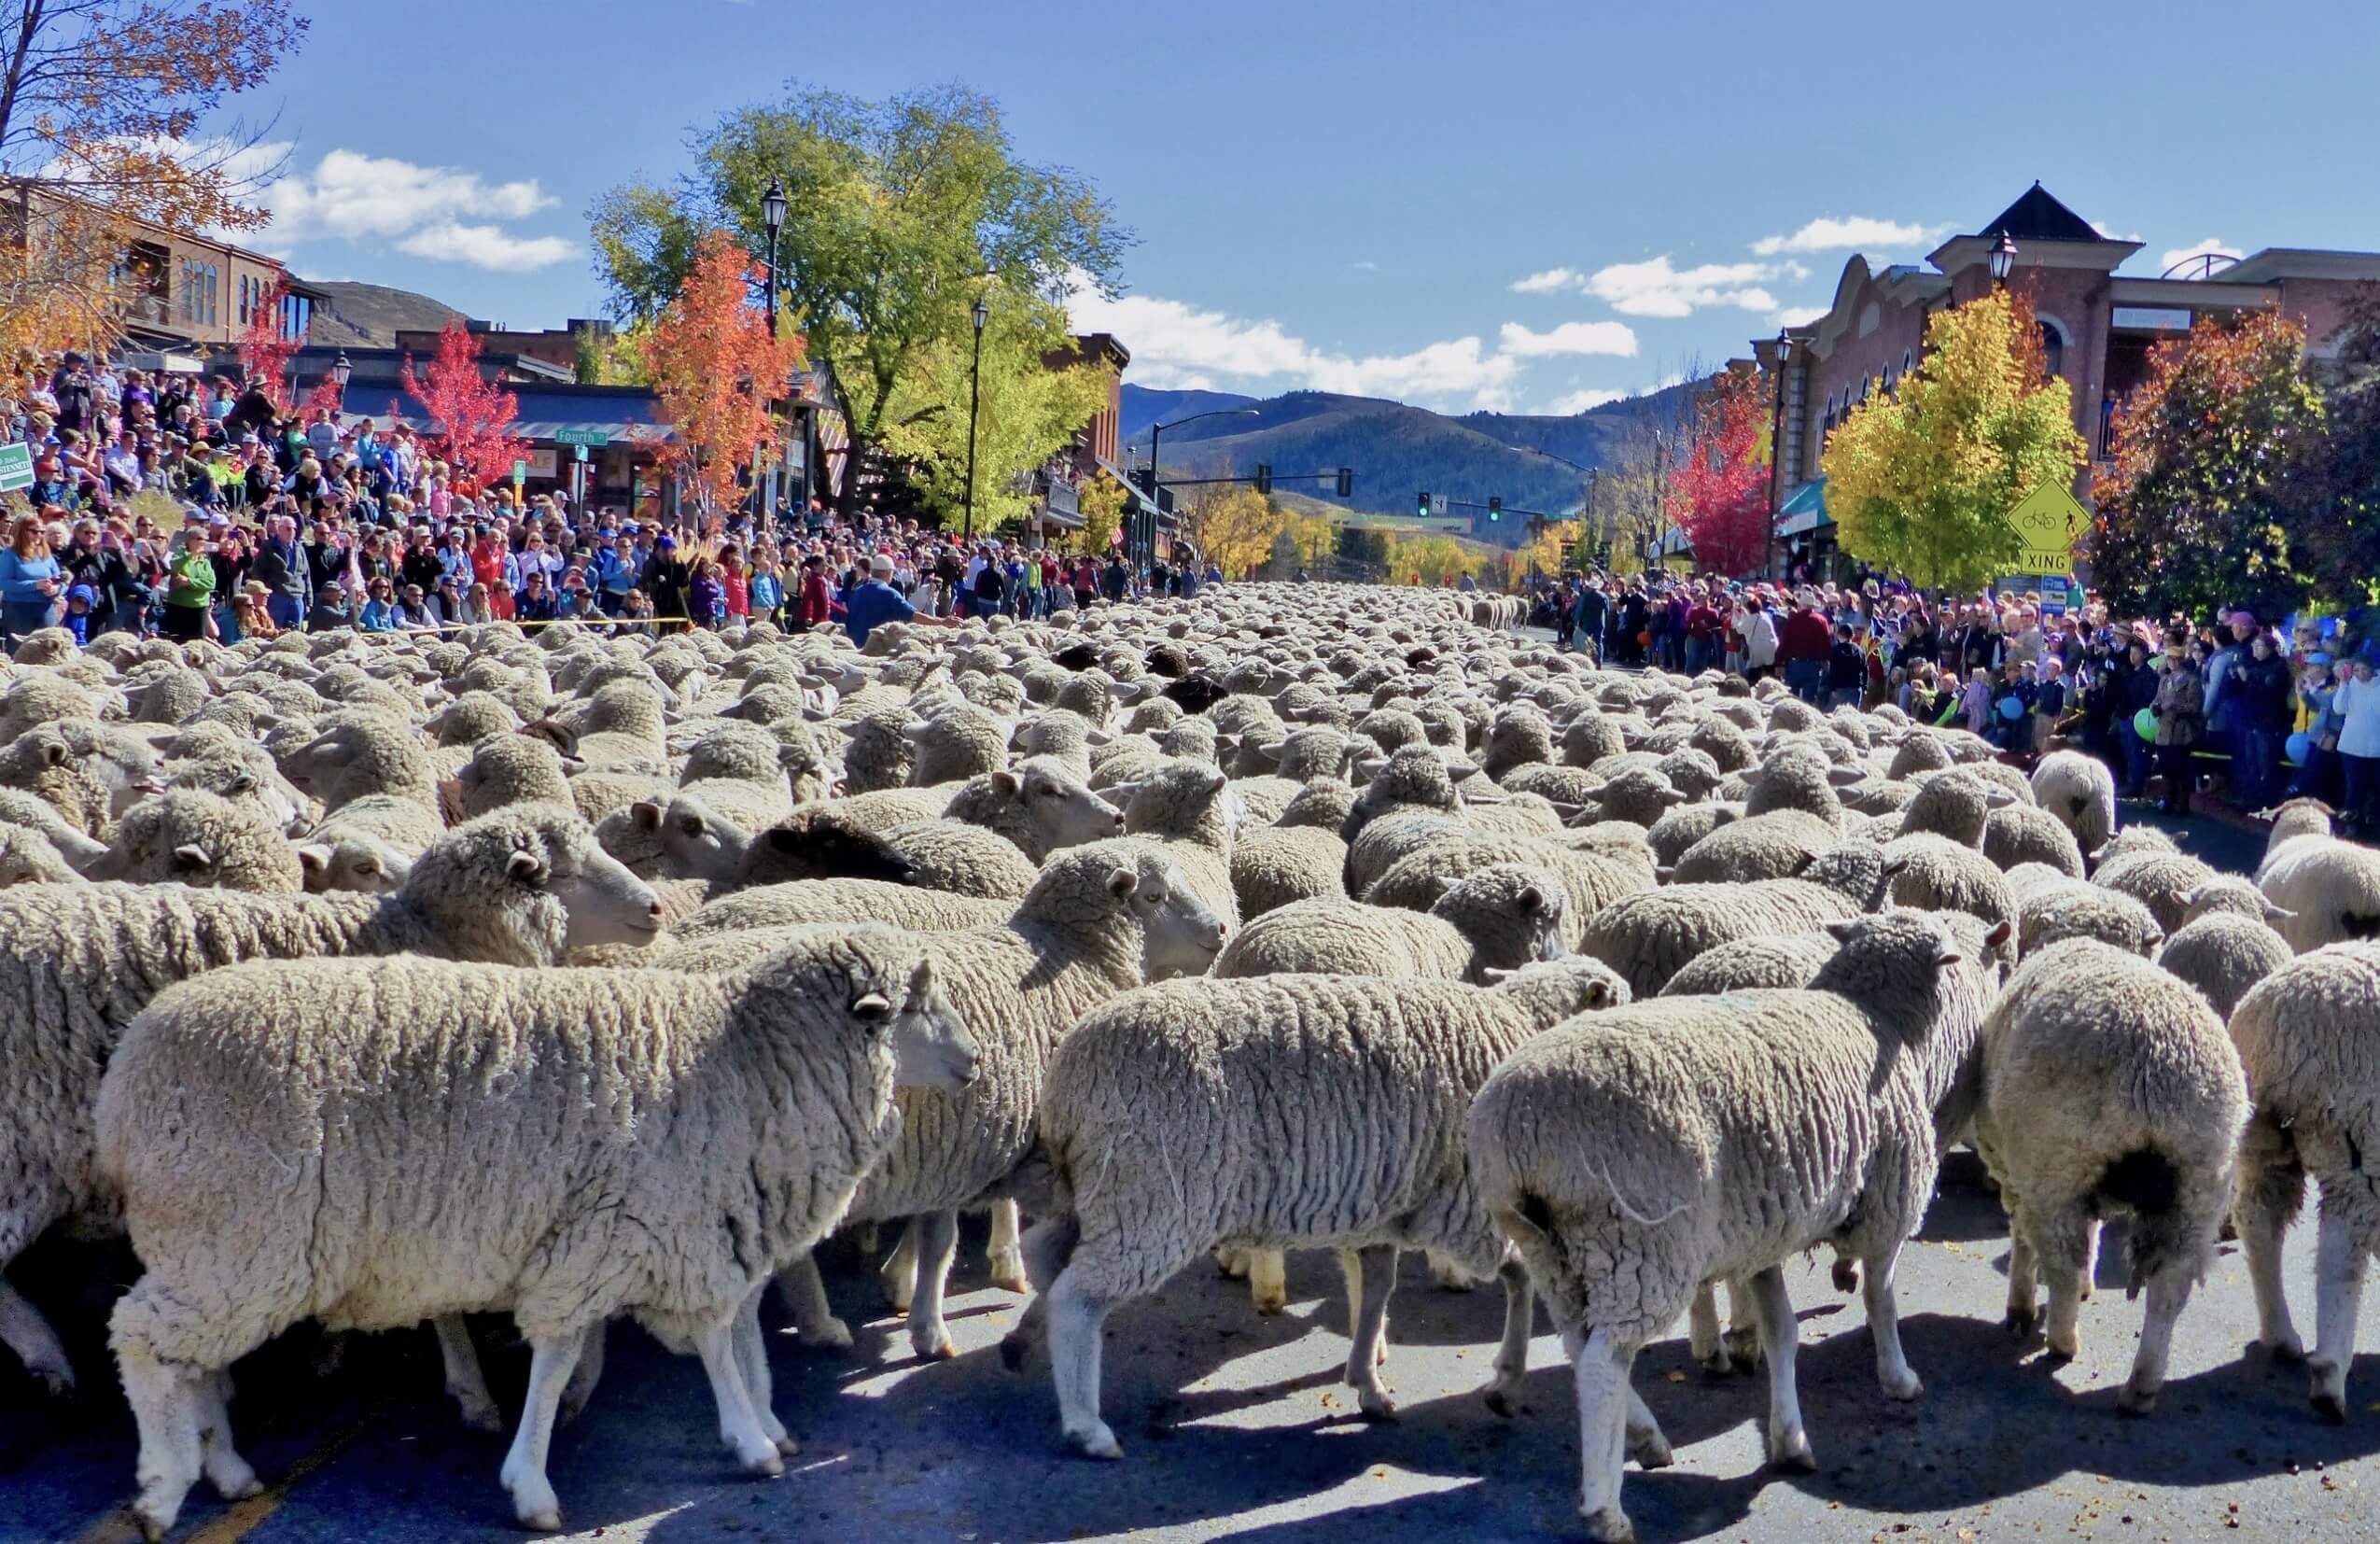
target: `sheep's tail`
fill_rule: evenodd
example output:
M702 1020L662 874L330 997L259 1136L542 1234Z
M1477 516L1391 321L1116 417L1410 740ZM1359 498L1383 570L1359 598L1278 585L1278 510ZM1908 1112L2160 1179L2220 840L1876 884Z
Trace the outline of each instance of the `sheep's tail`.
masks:
M2126 1238L2127 1298L2134 1298L2156 1274L2196 1255L2200 1246L2180 1206L2181 1176L2170 1158L2153 1148L2143 1147L2122 1155L2107 1167L2094 1188L2095 1200L2129 1210L2133 1219Z

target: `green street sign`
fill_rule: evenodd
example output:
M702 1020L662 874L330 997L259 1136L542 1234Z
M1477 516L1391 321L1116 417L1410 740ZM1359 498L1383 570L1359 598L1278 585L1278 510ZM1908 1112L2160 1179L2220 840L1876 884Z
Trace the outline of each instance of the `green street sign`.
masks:
M564 427L556 430L553 438L557 444L601 448L609 443L608 432L599 428L585 428Z
M511 480L517 488L525 483L527 472L527 461L517 458L512 466Z
M22 443L0 445L0 493L32 487L35 481L32 447Z

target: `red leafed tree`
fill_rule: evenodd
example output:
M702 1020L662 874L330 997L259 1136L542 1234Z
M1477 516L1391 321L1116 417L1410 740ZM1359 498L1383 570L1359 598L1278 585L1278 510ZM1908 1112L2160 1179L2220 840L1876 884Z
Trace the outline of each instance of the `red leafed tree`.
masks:
M1768 447L1770 403L1764 378L1751 371L1723 371L1698 405L1695 423L1687 449L1670 477L1667 516L1687 533L1700 568L1730 575L1753 572L1764 563L1768 531L1770 480Z
M504 432L519 417L516 396L483 376L480 366L481 342L458 318L450 318L441 334L439 348L425 374L416 377L410 354L401 366L399 386L422 403L431 417L445 457L483 486L508 477L513 463L526 455L526 444Z
M782 449L786 423L770 413L770 399L782 394L805 358L804 340L790 326L771 339L763 311L751 302L760 274L745 250L724 231L714 231L699 244L694 263L676 298L657 319L645 344L648 371L672 434L660 457L664 470L683 479L699 510L705 513L735 503L738 466Z
M261 388L275 404L287 404L287 370L289 361L302 345L303 339L284 336L280 323L282 290L276 279L255 302L236 347L246 381Z

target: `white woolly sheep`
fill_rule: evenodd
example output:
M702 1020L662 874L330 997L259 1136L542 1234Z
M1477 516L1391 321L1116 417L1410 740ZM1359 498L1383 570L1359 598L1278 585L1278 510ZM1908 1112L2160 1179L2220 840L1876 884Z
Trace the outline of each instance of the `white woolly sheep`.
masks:
M137 805L113 828L110 855L91 867L91 878L146 884L175 882L264 894L294 894L307 888L299 852L282 835L282 830L246 807L205 793L177 789Z
M1743 882L1788 877L1799 872L1819 855L1841 843L1840 810L1833 821L1797 807L1779 807L1722 825L1681 853L1664 880L1674 883Z
M2282 1239L2300 1213L2309 1175L2319 1187L2319 1239L2316 1256L2317 1340L2309 1367L2313 1408L2333 1423L2346 1420L2345 1380L2354 1357L2358 1314L2367 1262L2380 1246L2380 1199L2373 1187L2369 1156L2380 1150L2380 1060L2374 1060L2373 1026L2380 1023L2380 943L2333 944L2294 959L2249 991L2231 1016L2229 1030L2253 1097L2253 1110L2243 1142L2234 1218L2255 1294L2262 1346L2289 1360L2304 1355L2290 1317L2280 1270Z
M1668 1462L1668 1444L1628 1381L1636 1352L1687 1308L1701 1282L1746 1278L1770 1369L1769 1458L1784 1467L1815 1467L1800 1418L1794 1372L1797 1329L1780 1262L1823 1242L1857 1258L1881 1384L1889 1398L1914 1399L1923 1388L1900 1350L1894 1284L1898 1248L1922 1222L1938 1170L1937 1104L1960 1079L1972 1046L1953 1027L1980 1019L1985 989L1942 922L1919 913L1899 911L1832 924L1843 946L1808 989L1658 1000L1574 1020L1520 1046L1491 1074L1470 1108L1465 1144L1481 1198L1522 1257L1573 1356L1581 1422L1582 1506L1590 1537L1610 1542L1635 1537L1619 1504L1624 1453L1653 1466Z
M911 883L949 893L992 899L1021 899L1032 887L1038 871L1013 843L998 833L958 821L945 819L893 826L881 835L889 846L916 869Z
M2231 911L2213 911L2190 921L2165 940L2155 958L2158 965L2202 992L2218 1015L2227 1020L2241 999L2258 983L2288 963L2294 955L2287 941L2262 919Z
M1496 864L1445 881L1444 892L1426 914L1342 900L1299 901L1253 920L1233 938L1214 964L1216 977L1235 977L1299 973L1359 975L1396 978L1448 978L1485 984L1490 973L1561 957L1566 897L1558 875L1519 864Z
M2273 849L2257 874L2258 886L2275 905L2293 914L2276 924L2282 935L2301 955L2331 943L2380 939L2380 851L2327 835L2305 835Z
M2025 863L2045 863L2072 877L2080 877L2086 873L2082 851L2067 825L2047 810L2032 806L2018 805L1992 810L1986 818L1981 845L1982 855L2005 871Z
M2248 1100L2246 1083L2221 1021L2193 989L2136 957L2093 939L2063 941L2028 959L1992 1005L1983 1029L1984 1093L1974 1122L1977 1142L2010 1216L2009 1322L2018 1334L2029 1336L2037 1321L2036 1279L2048 1285L2047 1340L2052 1355L2069 1358L2079 1354L2079 1308L2090 1276L2100 1219L2120 1213L2131 1216L2125 1247L2129 1297L2149 1293L2140 1347L2117 1406L2136 1414L2151 1410L2162 1388L2174 1325L2210 1263L2230 1200Z
M1963 767L1954 771L1934 774L1920 780L1918 791L1903 810L1897 832L1904 835L1926 833L1939 835L1962 846L1980 849L1989 812L2011 805L2015 796L1980 775L1978 767Z
M1871 909L1881 893L1883 853L1872 845L1854 842L1823 854L1795 877L1742 884L1721 883L1668 886L1617 900L1589 919L1577 948L1614 966L1639 1000L1658 993L1676 971L1706 950L1737 938L1805 931Z
M525 1526L558 1528L560 1507L543 1469L558 1404L589 1330L612 1312L632 1312L667 1343L693 1345L712 1383L723 1439L748 1471L779 1475L792 1442L769 1409L769 1373L751 1304L770 1270L817 1241L888 1144L894 1084L960 1087L974 1077L974 1045L907 941L871 928L797 945L734 978L633 970L544 972L413 960L250 965L187 984L152 1006L130 1030L99 1100L98 1142L147 1272L113 1313L111 1339L141 1433L139 1519L153 1537L168 1530L201 1472L226 1496L254 1494L257 1479L233 1448L217 1378L236 1357L300 1320L371 1329L464 1309L509 1312L532 1349L529 1394L500 1477ZM329 1068L371 1065L374 1076L289 1076L290 1060ZM418 1204L433 1176L482 1200ZM504 1025L501 1037L451 1032L463 1023ZM259 1172L258 1144L292 1157ZM525 1128L548 1133L532 1152L517 1140Z
M0 889L35 884L70 884L83 882L84 877L74 868L46 835L28 826L0 823Z
M711 900L671 931L679 941L800 923L880 920L913 931L944 932L999 923L1014 910L1014 903L954 895L876 879L841 877L801 880L759 885Z
M558 965L572 946L651 938L657 902L650 890L606 857L570 810L525 806L455 829L415 863L402 890L387 895L253 895L229 891L115 884L27 887L0 894L0 1105L18 1113L0 1149L0 1270L55 1220L95 1209L97 1191L87 1115L123 1028L158 990L195 973L248 960L408 953L530 965ZM53 1388L71 1385L72 1373L49 1326L0 1279L0 1338Z
M2143 851L2099 864L2092 881L2105 890L2132 897L2147 906L2168 936L2182 926L2187 914L2187 897L2217 874L2215 870L2199 860L2173 852Z
M105 843L67 823L55 807L34 793L17 788L0 787L0 824L25 828L45 838L49 845L79 871L103 859L110 849Z
M2104 846L2115 834L2117 818L2117 790L2112 772L2101 759L2073 751L2060 750L2043 755L2031 776L2031 786L2036 804L2068 829L2081 852L2091 852Z
M1566 1016L1625 999L1625 989L1591 961L1533 965L1485 989L1447 981L1393 982L1356 976L1291 976L1153 987L1127 994L1085 1018L1059 1044L1044 1086L1041 1137L1055 1181L1052 1214L1027 1236L1028 1261L1041 1292L1001 1350L1018 1366L1045 1322L1065 1441L1090 1457L1119 1458L1122 1451L1099 1412L1099 1340L1105 1317L1123 1301L1151 1293L1201 1253L1224 1244L1335 1247L1347 1266L1352 1344L1345 1373L1367 1415L1389 1417L1395 1408L1379 1372L1398 1251L1428 1248L1477 1275L1501 1274L1506 1286L1506 1323L1491 1396L1509 1405L1525 1366L1531 1291L1477 1200L1456 1135L1470 1094L1501 1058ZM1296 1162L1284 1164L1270 1137L1283 1129L1309 1132Z

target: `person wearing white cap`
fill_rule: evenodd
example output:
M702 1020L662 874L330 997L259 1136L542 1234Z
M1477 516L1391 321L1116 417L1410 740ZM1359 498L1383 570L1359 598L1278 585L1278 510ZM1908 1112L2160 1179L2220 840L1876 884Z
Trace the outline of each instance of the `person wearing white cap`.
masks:
M891 583L894 568L890 555L878 551L870 560L870 580L855 588L846 604L846 628L855 646L863 646L874 628L889 622L915 623L935 626L958 626L957 618L924 616Z

